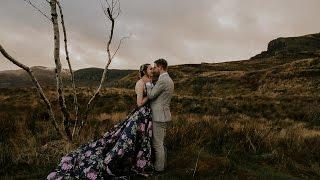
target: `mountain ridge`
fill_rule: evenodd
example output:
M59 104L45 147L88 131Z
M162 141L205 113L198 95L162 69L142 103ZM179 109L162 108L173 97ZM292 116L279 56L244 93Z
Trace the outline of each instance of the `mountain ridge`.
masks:
M21 69L16 70L8 70L0 71L0 88L9 88L32 87L33 85L31 80L27 73ZM103 69L101 68L89 67L91 68L85 68L73 71L75 77L75 81L77 86L95 86L99 84L102 75ZM55 68L40 66L32 66L31 69L41 85L46 86L55 86ZM114 81L125 76L134 70L130 70L108 69L108 76L107 80L104 84L106 87ZM68 69L62 69L62 76L63 80L66 85L70 85L70 73Z

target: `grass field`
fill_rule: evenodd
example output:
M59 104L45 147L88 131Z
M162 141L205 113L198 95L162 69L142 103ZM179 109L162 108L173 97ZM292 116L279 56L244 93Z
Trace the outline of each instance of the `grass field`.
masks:
M320 97L303 95L299 96L274 96L262 95L223 97L190 96L176 93L172 103L173 120L166 137L166 144L168 151L168 169L166 173L150 179L209 179L216 178L263 179L312 178L316 179L320 177L320 145L319 108L318 103ZM73 149L91 139L99 137L114 124L124 119L129 111L134 108L135 98L133 90L120 88L104 88L100 96L97 100L89 121L81 137L71 144L62 139L54 130L48 119L47 114L34 89L30 88L19 88L15 89L0 89L0 128L1 178L42 179L55 167L62 156ZM82 104L87 101L93 89L89 88L79 88L79 100ZM47 87L46 91L55 106L56 114L59 115L54 89ZM67 103L70 105L72 101L71 91L67 90Z

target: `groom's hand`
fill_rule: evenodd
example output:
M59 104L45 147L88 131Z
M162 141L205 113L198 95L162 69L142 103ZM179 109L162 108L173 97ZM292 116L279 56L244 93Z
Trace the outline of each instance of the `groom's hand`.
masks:
M145 83L152 83L152 78L148 77L146 78L145 79Z
M152 78L147 78L146 81L146 86L151 87L152 87Z

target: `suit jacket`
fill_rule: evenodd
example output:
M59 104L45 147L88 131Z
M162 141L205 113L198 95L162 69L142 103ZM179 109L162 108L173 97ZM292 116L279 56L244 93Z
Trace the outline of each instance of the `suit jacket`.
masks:
M154 122L155 121L160 122L164 122L171 121L171 116L170 107L171 99L173 95L174 89L174 84L172 80L169 75L170 74L164 74L159 77L159 78L155 86L146 86L147 88L147 93L148 97L151 101L152 117Z

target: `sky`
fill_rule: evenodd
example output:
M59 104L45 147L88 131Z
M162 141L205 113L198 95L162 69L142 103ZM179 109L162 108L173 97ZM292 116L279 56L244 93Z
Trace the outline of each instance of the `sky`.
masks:
M115 23L115 36L112 48L114 52L121 37L130 37L125 40L111 64L110 68L117 69L138 69L142 63L151 63L159 58L165 58L170 65L207 62L212 63L247 59L267 49L267 45L270 40L280 37L298 36L320 32L320 22L318 24L320 0L189 0L121 0L121 13ZM54 67L53 50L53 39L52 24L38 12L22 0L0 0L0 43L8 52L12 56L22 63L29 66L39 66ZM68 41L73 69L78 69L92 67L98 67L103 68L107 60L106 46L110 24L106 19L101 8L99 0L60 0L63 6L64 15L68 36ZM0 70L19 69L0 54ZM36 5L50 16L49 5L43 0L31 0ZM63 49L61 49L61 61L64 67L67 68Z

